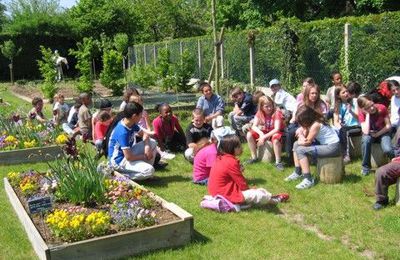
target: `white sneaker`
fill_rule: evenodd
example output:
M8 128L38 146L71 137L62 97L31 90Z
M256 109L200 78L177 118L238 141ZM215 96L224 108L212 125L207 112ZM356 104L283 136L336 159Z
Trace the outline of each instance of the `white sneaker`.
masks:
M287 181L291 181L296 180L301 178L302 176L298 174L295 172L294 172L283 180Z
M160 155L162 159L170 160L175 158L175 154L166 152L162 152L161 150Z
M314 179L311 180L311 181L306 178L304 178L302 182L297 185L296 186L297 189L307 189L312 187L313 185L314 187Z

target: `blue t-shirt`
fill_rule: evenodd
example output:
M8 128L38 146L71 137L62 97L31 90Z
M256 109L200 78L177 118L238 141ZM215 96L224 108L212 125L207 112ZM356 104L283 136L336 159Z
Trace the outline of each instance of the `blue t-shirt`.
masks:
M340 122L346 126L355 126L359 125L358 118L354 117L352 113L348 110L347 105L343 103L340 104L339 116ZM356 108L356 104L352 99L351 104L351 109L354 111Z
M135 124L130 128L125 125L121 120L113 130L110 136L108 148L108 156L109 162L113 165L119 165L124 158L123 149L129 149L136 144L136 133L140 132L141 130L139 126Z
M210 99L211 100L208 100L203 96L200 97L197 103L196 108L200 108L204 111L204 115L207 116L211 114L213 114L219 111L221 111L222 115L224 112L224 108L225 104L223 100L219 95L213 94Z

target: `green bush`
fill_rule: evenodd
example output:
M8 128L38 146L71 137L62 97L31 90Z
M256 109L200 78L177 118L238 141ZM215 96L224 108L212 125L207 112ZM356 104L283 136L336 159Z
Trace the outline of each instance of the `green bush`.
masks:
M137 65L131 67L128 72L128 82L132 82L144 88L155 85L156 80L157 76L153 66L151 65L146 65L140 66L142 65Z
M172 66L172 67L175 71L178 83L176 87L176 92L188 92L191 88L192 87L187 85L187 84L189 80L193 75L195 68L194 69L195 63L195 62L193 58L190 54L188 50L184 50L181 57L181 60Z
M69 49L69 53L77 58L77 62L76 67L79 70L80 74L77 86L77 88L80 93L84 92L91 93L93 89L92 73L91 69L92 61L92 54L94 51L95 45L94 41L90 38L84 38L82 43L80 42L77 43L77 50Z
M41 86L41 90L45 98L52 99L55 94L56 94L58 89L56 85L56 81L57 71L55 70L54 63L53 54L50 48L46 48L40 45L40 49L42 54L42 59L37 61L38 63L39 69L44 80L43 84Z
M123 76L122 59L122 55L115 50L111 49L109 50L105 50L103 56L103 70L100 75L100 79L102 84L108 88L112 90L113 94L117 96L122 94L125 84L121 84L121 81L119 81Z

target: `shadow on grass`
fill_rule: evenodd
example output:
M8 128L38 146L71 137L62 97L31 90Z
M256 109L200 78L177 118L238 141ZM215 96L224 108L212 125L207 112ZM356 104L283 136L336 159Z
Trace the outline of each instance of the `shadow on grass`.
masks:
M343 179L343 182L346 183L356 183L361 181L362 179L363 178L359 175L352 173L346 173Z
M163 252L165 252L171 250L181 250L189 246L196 244L201 244L203 245L208 243L212 241L211 239L205 236L199 232L195 230L194 229L193 235L190 242L187 244L182 246L166 248L165 249L151 250L148 252L147 252L134 256L119 258L122 259L133 259L145 257L153 254L157 254Z
M185 177L180 175L176 175L164 176L161 174L155 176L155 178L146 180L138 181L137 182L143 185L151 187L168 187L168 184L174 182L190 182L193 180L189 177Z
M265 184L266 182L266 180L262 178L250 178L246 181L250 184L253 185Z

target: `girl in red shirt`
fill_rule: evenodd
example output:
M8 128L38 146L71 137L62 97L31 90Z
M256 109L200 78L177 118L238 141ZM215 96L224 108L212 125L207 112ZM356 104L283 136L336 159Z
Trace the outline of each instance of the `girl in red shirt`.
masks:
M217 144L218 148L218 155L216 160L211 168L210 175L208 182L208 191L211 196L221 195L222 196L234 204L245 204L252 205L256 204L260 205L271 204L278 204L276 203L287 201L290 196L287 194L279 194L274 196L266 190L262 188L249 188L249 187L242 173L244 169L240 164L240 160L235 157L242 153L241 141L237 135L227 135Z
M264 145L266 141L271 141L273 146L276 162L275 164L278 170L283 170L283 166L281 162L282 144L282 138L284 127L284 117L282 112L278 109L276 109L274 101L270 97L266 96L259 97L258 110L254 118L253 124L251 130L247 134L247 139L251 154L251 158L247 163L253 163L261 159L263 153L262 149L266 149Z

